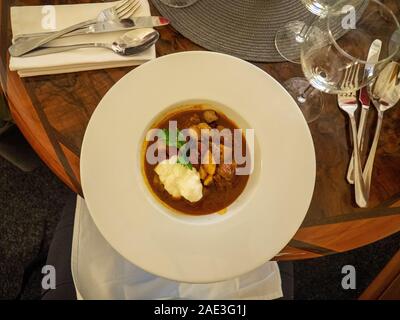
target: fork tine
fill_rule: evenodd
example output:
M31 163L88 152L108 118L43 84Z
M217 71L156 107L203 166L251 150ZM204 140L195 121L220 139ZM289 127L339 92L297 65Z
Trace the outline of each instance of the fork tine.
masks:
M127 18L128 18L134 14L141 6L141 2L139 1L131 10L131 11L126 14Z
M140 6L141 8L141 1L139 0L134 0L131 4L125 11L120 13L123 16L130 17Z
M351 83L351 85L350 89L354 91L358 84L359 75L360 71L361 65L357 63L355 66Z
M136 1L134 0L124 0L124 1L120 3L121 4L114 8L116 11L117 12L124 10L125 10L125 8L131 5L132 1Z
M128 6L125 6L125 9L130 7L135 6L142 3L141 2L140 0L129 0Z
M341 86L341 88L344 92L346 89L348 84L348 80L350 72L348 71L352 68L346 68L345 72Z
M118 17L121 19L127 18L133 15L133 14L141 5L142 4L138 1L134 1L136 2L132 2L128 7L123 10L119 10L117 13Z
M346 69L341 88L342 88L343 91L353 91L354 89L357 85L359 74L360 69L360 65L359 64L355 64L350 67L351 68Z
M128 3L132 1L133 0L124 0L122 1L121 1L113 7L116 11L120 9L122 7Z

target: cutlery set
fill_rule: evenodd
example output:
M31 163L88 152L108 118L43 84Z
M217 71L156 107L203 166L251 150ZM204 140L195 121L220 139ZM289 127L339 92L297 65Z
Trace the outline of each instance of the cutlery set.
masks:
M63 52L83 48L106 48L122 56L128 56L139 53L149 48L159 40L159 34L156 30L145 28L147 29L141 29L130 31L112 43L103 43L97 42L80 44L65 46L43 46L39 49L27 53L23 56L28 57L40 56L42 55Z
M145 50L152 46L159 38L159 32L147 29L150 28L164 26L169 24L169 20L163 17L131 17L141 6L140 0L122 0L112 7L104 10L99 13L97 18L79 23L56 32L52 32L20 35L15 38L13 45L8 49L12 57L27 57L36 56L88 47L97 47L108 48L120 55L133 55ZM52 46L49 42L64 37L69 37L79 35L114 32L125 30L130 31L114 42L109 44L101 43L90 43L67 46Z
M144 16L145 17L132 17L120 20L114 20L103 22L97 23L77 30L69 33L63 37L68 36L68 37L72 36L92 34L101 33L113 32L117 31L132 30L144 28L149 28L165 26L169 24L169 20L163 17L152 16L148 17ZM52 35L52 31L47 33L43 33L27 34L19 35L15 37L15 41L25 40L31 38L35 38Z
M400 65L395 62L391 62L384 68L375 81L369 86L361 89L357 98L357 92L352 88L352 84L356 82L360 70L357 64L353 65L345 71L343 86L344 93L338 95L338 106L349 115L353 144L353 154L350 161L347 174L347 181L355 186L355 199L358 206L362 208L367 207L370 194L371 183L373 167L383 121L383 116L384 112L395 106L400 99ZM365 144L366 125L370 107L371 101L377 111L378 115L374 139L363 171L361 160L364 154ZM365 69L365 75L372 74L375 63L379 60L382 44L381 40L375 40L371 46L368 58L368 63ZM358 101L362 106L358 130L356 125L355 114L358 108Z

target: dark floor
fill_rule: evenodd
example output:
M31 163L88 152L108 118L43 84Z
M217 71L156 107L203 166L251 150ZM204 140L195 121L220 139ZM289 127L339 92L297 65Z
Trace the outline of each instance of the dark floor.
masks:
M50 241L61 211L68 196L72 193L42 164L31 173L24 173L0 157L0 299L40 299L41 266L45 260ZM371 245L343 254L339 254L327 257L294 263L295 291L295 299L353 299L357 298L400 247L400 233ZM341 286L342 275L341 270L344 265L353 265L357 272L357 290L344 290Z
M41 164L31 173L25 173L0 157L0 299L13 299L19 296L22 287L24 271L35 267L35 258L45 257L55 228L66 198L70 192L50 171L45 165ZM39 281L32 281L32 285L28 285L23 295L27 298L34 298L40 295ZM37 267L39 273L41 268Z
M345 253L332 255L327 257L302 261L294 263L295 291L295 299L324 299L336 299L340 300L351 299L357 299L361 294L400 248L400 232L390 237L370 245ZM343 266L350 265L355 266L356 274L356 290L346 290L342 289L341 283L344 276L341 272Z

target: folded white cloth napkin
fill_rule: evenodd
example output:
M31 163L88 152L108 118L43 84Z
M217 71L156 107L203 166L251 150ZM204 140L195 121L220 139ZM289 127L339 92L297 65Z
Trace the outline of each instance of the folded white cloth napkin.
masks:
M222 299L275 299L283 296L281 286L281 280L279 268L276 262L268 262L259 268L238 278L223 282L206 284L198 284L180 283L155 276L144 271L128 261L112 248L99 232L91 217L84 200L78 196L76 210L73 239L71 267L78 298L83 299L115 300L136 299Z
M63 73L109 68L138 65L156 57L155 45L153 47L139 54L128 57L122 57L106 49L98 48L85 48L63 53L59 53L36 57L18 58L11 57L10 62L10 70L17 71L21 77ZM44 29L43 22L50 10L42 6L11 7L11 21L13 37L22 34L53 31ZM56 30L62 29L74 24L91 19L96 18L99 12L104 9L115 5L115 2L97 3L54 6L55 14ZM94 42L112 42L122 36L126 31L103 34L94 34L82 36L71 37L67 39L61 39L51 43L59 45ZM151 15L148 0L141 0L141 7L135 12L134 16L147 16Z

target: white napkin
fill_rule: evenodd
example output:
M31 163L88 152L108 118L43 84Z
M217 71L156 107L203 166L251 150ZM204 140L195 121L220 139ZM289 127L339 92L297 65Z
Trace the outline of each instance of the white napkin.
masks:
M109 50L100 48L85 48L63 53L59 53L36 57L18 58L11 57L10 62L10 70L17 71L21 77L64 73L109 68L139 65L156 57L155 45L153 47L139 54L128 57L123 57L116 54ZM54 31L54 30L45 30L42 23L49 11L44 6L22 6L22 7L11 7L11 21L13 36L30 33ZM99 12L104 9L115 5L115 2L97 3L54 6L56 21L56 30L62 29L76 23L96 18ZM93 42L112 42L127 32L125 31L103 34L94 34L82 36L71 37L67 39L62 39L52 42L52 44L60 45ZM147 16L151 15L148 0L141 0L141 7L135 12L134 16Z
M274 299L282 297L281 280L279 268L276 262L268 262L259 268L238 278L223 282L206 284L198 284L180 283L155 276L142 270L125 259L108 244L96 227L91 217L84 200L78 196L74 228L71 265L73 278L79 299L114 300L137 299L224 299Z

